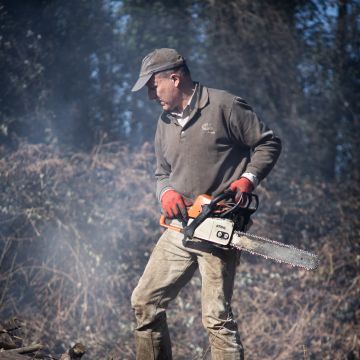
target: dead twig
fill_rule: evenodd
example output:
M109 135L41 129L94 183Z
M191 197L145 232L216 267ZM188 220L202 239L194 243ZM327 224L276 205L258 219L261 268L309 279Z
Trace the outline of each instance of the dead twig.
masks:
M25 354L32 353L42 349L43 347L43 345L39 344L38 344L29 345L29 346L13 349L9 350L5 350L10 353Z

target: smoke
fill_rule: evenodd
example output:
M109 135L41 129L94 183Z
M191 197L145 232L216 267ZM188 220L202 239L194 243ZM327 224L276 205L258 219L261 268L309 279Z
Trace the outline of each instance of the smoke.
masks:
M149 145L144 143L142 152L135 154L128 153L126 148L117 143L97 147L92 154L78 153L60 154L50 145L24 145L6 160L1 170L3 189L1 216L2 226L2 273L7 276L1 278L2 317L6 318L16 313L16 309L21 305L21 316L29 320L29 329L36 332L31 336L45 338L50 347L60 352L59 339L65 344L77 340L82 340L91 346L94 333L98 340L106 343L114 341L116 334L130 334L133 321L129 300L131 292L143 267L155 237L160 234L156 224L159 213L153 189L154 183L149 167L153 160L153 154ZM34 316L42 334L33 328Z

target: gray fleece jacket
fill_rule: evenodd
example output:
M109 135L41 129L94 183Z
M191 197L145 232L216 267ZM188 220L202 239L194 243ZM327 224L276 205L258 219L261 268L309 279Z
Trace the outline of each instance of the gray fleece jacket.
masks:
M260 182L268 174L275 164L281 151L281 142L267 126L260 120L252 109L244 100L225 91L208 88L198 84L191 106L189 121L182 128L170 113L163 112L158 121L155 139L155 147L157 163L155 174L157 181L157 195L159 200L164 191L171 188L188 198L194 199L201 194L215 196L227 189L232 182L240 178L244 172L249 172L257 176Z

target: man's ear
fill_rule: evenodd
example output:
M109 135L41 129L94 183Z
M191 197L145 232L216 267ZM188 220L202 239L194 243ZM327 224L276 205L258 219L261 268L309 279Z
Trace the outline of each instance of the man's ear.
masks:
M174 82L174 86L178 88L180 83L180 78L179 74L175 73L173 73L172 75L171 73L170 79Z

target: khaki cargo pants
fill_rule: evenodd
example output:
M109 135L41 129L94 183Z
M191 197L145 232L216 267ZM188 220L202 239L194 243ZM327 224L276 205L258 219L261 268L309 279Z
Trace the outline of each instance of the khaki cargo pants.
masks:
M200 240L193 240L184 244L183 235L168 229L160 238L151 255L149 261L139 282L132 295L132 304L137 321L135 333L137 360L172 360L170 339L166 321L166 309L170 301L174 299L185 284L189 282L198 267L202 281L201 297L202 319L203 325L208 331L211 350L211 359L216 360L238 360L243 359L243 350L236 323L233 317L230 304L233 290L234 280L239 254L237 250L221 248Z

